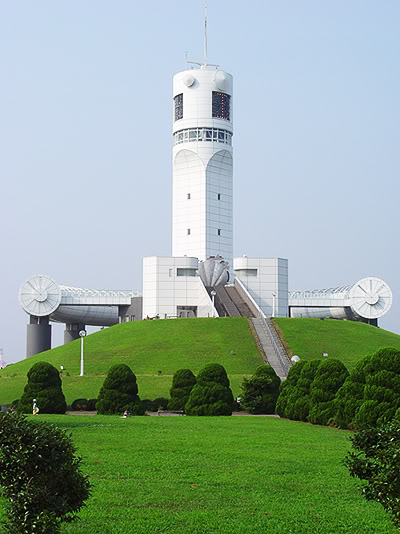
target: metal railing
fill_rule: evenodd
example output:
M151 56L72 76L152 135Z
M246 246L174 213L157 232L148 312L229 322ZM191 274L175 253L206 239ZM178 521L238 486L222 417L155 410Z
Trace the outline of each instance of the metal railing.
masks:
M242 281L236 276L235 282L241 289L248 299L253 307L257 310L258 317L261 321L263 326L269 337L274 351L277 357L286 376L287 376L291 365L288 359L285 348L284 348L275 331L273 326L268 323L272 319L267 319L264 313L260 307L256 302L251 296Z
M260 318L265 329L269 336L276 356L277 356L286 377L288 373L291 365L289 361L287 356L286 351L283 346L275 331L274 327L268 323L272 320L266 318L263 314Z

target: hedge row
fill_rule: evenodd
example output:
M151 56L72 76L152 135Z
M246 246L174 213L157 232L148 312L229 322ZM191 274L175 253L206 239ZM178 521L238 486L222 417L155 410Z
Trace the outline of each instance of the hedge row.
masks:
M359 428L366 425L376 425L392 419L400 408L400 351L392 348L380 349L376 354L368 356L361 360L350 374L341 362L337 360L315 360L306 362L300 361L291 367L288 378L282 383L276 409L277 415L295 420L308 421L312 423L325 425L330 424L343 428Z

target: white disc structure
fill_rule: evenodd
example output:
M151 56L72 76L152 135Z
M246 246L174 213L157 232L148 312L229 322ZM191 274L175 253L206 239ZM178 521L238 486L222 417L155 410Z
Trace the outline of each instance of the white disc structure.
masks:
M391 308L392 302L392 293L390 288L387 283L380 279L375 277L368 277L360 280L351 288L349 296L351 303L351 307L354 312L360 316L367 319L376 319L382 317Z
M21 286L19 292L19 302L25 312L31 315L41 317L49 315L57 309L61 301L61 290L58 284L53 279L46 275L35 275L25 280Z

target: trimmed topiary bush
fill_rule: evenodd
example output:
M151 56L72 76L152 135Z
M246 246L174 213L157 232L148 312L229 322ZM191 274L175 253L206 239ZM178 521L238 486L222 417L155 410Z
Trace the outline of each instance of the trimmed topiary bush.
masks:
M176 371L173 377L172 386L170 390L170 395L171 397L168 403L168 410L184 410L187 402L189 398L191 391L196 383L196 377L190 369L181 369Z
M199 373L197 377L197 384L205 385L210 382L214 382L222 385L229 388L230 382L225 369L222 365L216 363L212 363L205 366Z
M313 360L306 362L301 371L300 376L288 399L287 405L284 416L293 420L308 421L308 417L311 406L311 398L310 393L312 384L322 360Z
M84 398L80 398L74 400L71 405L71 410L74 411L88 411L88 399Z
M223 366L219 364L209 364L197 375L197 383L192 389L188 400L185 406L185 412L188 415L201 416L232 415L233 399L233 395L229 386L230 384L227 374Z
M64 395L62 391L62 384L59 372L56 368L49 363L45 362L38 362L31 367L27 374L28 381L24 389L24 393L18 403L17 410L20 413L32 413L32 405L33 399L37 399L37 404L41 413L54 414L64 414L66 410L66 403Z
M367 356L356 366L337 393L335 400L335 423L342 428L347 428L379 425L392 419L400 406L400 351L392 348L379 349L376 354Z
M281 382L280 387L279 394L276 405L276 413L281 417L285 417L286 410L289 398L295 387L296 386L301 374L301 372L306 362L301 360L291 366L287 377L285 381Z
M97 399L88 399L88 411L96 411L96 407Z
M123 413L125 409L128 409L132 415L143 415L145 410L140 401L138 394L138 388L135 375L127 364L118 364L111 367L100 391L96 405L98 414L109 415L114 414Z
M275 413L276 402L278 397L281 380L270 365L263 365L258 367L253 376L249 379L245 378L242 384L241 404L243 408L253 414L271 414Z
M313 424L327 425L335 413L336 408L334 399L337 392L349 375L349 372L341 361L332 359L322 361L318 367L315 377L311 385L310 394L310 409L308 419Z
M76 450L69 436L61 429L49 424L29 421L22 415L14 413L0 413L0 484L2 495L8 499L6 531L11 534L55 534L60 532L60 524L65 521L71 521L79 511L90 494L90 484L87 477L80 470L81 459L76 456Z

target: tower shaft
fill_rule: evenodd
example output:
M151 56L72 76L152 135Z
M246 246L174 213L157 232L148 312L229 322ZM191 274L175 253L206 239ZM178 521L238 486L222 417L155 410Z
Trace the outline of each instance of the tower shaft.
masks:
M233 231L232 215L233 201L232 176L233 172L232 145L233 128L232 123L232 75L212 67L203 66L199 69L187 70L174 75L173 94L174 98L173 113L173 137L174 141L173 154L173 205L172 256L194 256L204 261L208 256L221 255L232 267Z

